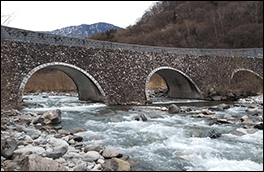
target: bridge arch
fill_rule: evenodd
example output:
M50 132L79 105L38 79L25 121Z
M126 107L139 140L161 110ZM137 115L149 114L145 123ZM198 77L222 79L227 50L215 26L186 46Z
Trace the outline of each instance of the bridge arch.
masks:
M149 101L150 96L148 91L148 84L150 80L151 77L156 73L160 75L164 80L166 83L168 90L168 97L175 98L180 98L197 99L201 99L203 98L202 93L198 87L192 79L182 72L181 71L174 68L165 66L166 67L160 67L153 70L150 73L147 77L145 85L145 92L147 101Z
M263 94L263 77L261 76L257 73L251 70L243 68L239 68L241 69L236 69L232 72L231 77L229 82L230 86L230 88L239 91L248 91L254 93L262 92Z
M51 63L46 63L36 67L29 72L23 79L20 85L18 93L19 102L22 102L23 92L26 85L29 79L33 74L41 69L46 68L51 68L59 70L63 72L70 77L75 84L77 89L78 95L80 100L90 100L94 101L99 102L104 100L105 94L103 90L97 81L88 73L82 69L76 66L69 64L61 62L53 62Z
M243 68L239 69L235 69L232 73L230 82L231 81L233 81L231 80L235 77L233 76L239 72L248 72L253 74L260 79L264 80L262 79L264 78L260 76L260 75L253 71L248 69Z

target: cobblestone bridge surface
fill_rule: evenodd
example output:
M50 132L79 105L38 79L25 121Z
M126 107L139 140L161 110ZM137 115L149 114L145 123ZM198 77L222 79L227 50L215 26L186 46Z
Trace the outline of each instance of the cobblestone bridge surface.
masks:
M34 73L43 68L54 68L65 72L75 83L77 87L80 99L85 100L103 101L108 104L145 104L148 100L147 85L150 78L154 73L160 74L166 82L169 90L169 96L180 98L204 98L211 87L217 91L229 86L233 75L239 71L247 71L263 79L263 49L249 49L227 50L169 48L163 47L145 46L125 44L74 38L29 31L1 26L1 109L15 108L19 108L23 94L23 90L28 80Z

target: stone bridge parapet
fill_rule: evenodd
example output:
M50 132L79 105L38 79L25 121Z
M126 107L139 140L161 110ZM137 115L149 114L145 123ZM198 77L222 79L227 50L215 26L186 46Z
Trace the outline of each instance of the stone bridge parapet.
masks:
M9 41L13 41L28 42L46 44L62 45L71 46L77 46L84 47L105 49L120 50L124 50L144 52L172 53L177 54L191 54L199 56L209 55L218 56L235 56L250 57L254 57L263 58L263 48L234 49L213 49L179 48L174 48L153 46L149 46L130 44L110 42L106 41L102 41L87 39L83 39L71 37L57 35L41 32L37 32L19 29L3 26L1 26L1 36L3 40Z

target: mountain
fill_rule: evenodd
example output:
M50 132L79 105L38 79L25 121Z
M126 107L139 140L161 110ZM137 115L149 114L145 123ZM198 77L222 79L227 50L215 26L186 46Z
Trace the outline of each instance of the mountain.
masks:
M46 33L54 34L58 35L74 37L85 39L86 37L90 37L93 34L106 32L108 30L114 29L118 30L122 29L120 27L110 24L102 22L98 22L100 23L91 24L91 25L84 24L76 26L71 26L60 29L59 29L52 31L43 31Z

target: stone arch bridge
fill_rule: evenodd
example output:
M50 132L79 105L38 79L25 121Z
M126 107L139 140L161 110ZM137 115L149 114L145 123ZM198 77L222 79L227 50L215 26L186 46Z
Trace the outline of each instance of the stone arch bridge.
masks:
M201 49L179 48L172 48L126 44L75 38L30 31L3 26L1 26L1 109L17 108L21 107L23 90L28 80L34 73L43 68L52 68L60 70L69 76L76 85L80 100L86 100L101 101L110 105L121 104L138 104L142 105L148 103L148 82L153 74L158 73L166 82L168 89L168 96L178 98L192 98L201 99L207 96L208 91L213 87L216 91L220 91L224 88L228 88L234 75L240 71L246 71L263 80L263 48L243 49Z

